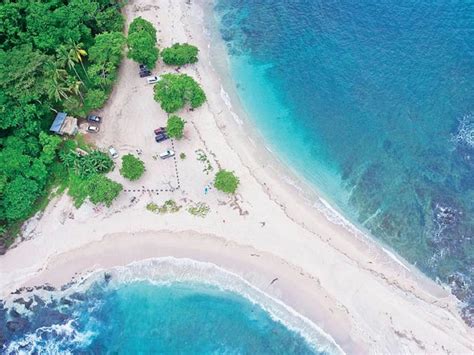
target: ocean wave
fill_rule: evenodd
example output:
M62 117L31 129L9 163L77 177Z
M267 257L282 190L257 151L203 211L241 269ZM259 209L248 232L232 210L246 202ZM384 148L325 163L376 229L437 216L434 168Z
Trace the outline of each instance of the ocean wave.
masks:
M40 327L35 332L26 334L19 339L11 342L3 351L6 354L70 354L74 353L69 349L78 348L85 348L90 344L94 335L91 331L83 332L78 331L74 326L74 320L70 320L64 324L56 324L46 327Z

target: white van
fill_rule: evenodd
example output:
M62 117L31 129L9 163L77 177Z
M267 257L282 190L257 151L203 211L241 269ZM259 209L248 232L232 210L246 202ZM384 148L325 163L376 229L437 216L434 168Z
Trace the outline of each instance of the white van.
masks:
M160 77L158 76L150 76L152 77L147 77L146 79L148 84L152 84L157 83L160 79Z
M118 153L114 147L112 146L110 146L108 150L109 150L109 153L113 159L116 159L118 157Z

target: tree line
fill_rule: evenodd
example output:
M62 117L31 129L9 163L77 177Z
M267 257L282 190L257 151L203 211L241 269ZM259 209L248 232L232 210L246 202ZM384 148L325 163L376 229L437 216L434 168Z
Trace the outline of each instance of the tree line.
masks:
M87 164L83 162L77 163L74 168L68 166L59 158L60 152L71 152L71 147L65 147L62 139L47 133L56 111L65 111L72 115L83 117L92 110L102 107L107 99L116 77L126 39L123 34L124 20L120 10L124 3L118 0L54 0L32 1L26 0L8 1L0 3L0 244L10 244L22 221L34 214L44 202L53 186L58 186L69 180L69 172L79 168L77 164ZM100 201L103 196L99 192L93 198ZM96 154L88 160L104 159ZM99 188L104 185L102 180L95 185Z

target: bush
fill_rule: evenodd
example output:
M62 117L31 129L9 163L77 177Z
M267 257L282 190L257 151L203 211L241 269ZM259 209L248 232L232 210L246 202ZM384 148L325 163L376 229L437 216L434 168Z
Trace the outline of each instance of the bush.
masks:
M182 152L183 153L179 153L181 154L179 155L181 160L184 160L186 158L186 154Z
M185 122L183 119L176 115L172 115L167 119L167 124L166 131L169 137L179 139L183 138L183 134Z
M113 201L117 197L123 188L121 184L117 183L102 175L93 175L86 178L82 178L75 174L70 174L69 179L69 185L68 194L72 197L75 207L78 208L82 205L87 198L94 204L104 203L109 208Z
M104 203L108 208L112 204L113 200L119 195L123 188L122 185L102 175L95 175L90 179L89 190L90 190L89 197L90 201L95 204Z
M87 155L81 156L77 154L74 150L70 150L60 154L60 157L65 166L73 173L83 178L96 174L103 174L109 172L113 168L114 164L111 158L106 154L101 151L95 150L91 152Z
M121 175L126 178L133 181L138 179L144 174L145 168L143 161L142 161L131 154L127 154L122 157L122 166L120 170Z
M177 43L172 46L168 48L163 49L161 55L165 64L172 65L176 65L181 66L190 63L196 63L198 60L197 56L199 51L197 47L190 45L186 43L182 44Z
M238 177L235 176L233 172L230 172L225 170L221 170L215 175L214 185L217 189L226 193L231 193L231 194L235 193L236 190L240 182L238 178Z
M161 80L155 85L154 90L155 94L154 95L155 100L160 103L162 109L168 113L172 113L184 107L186 103L190 103L192 108L196 108L202 105L206 99L205 93L196 81L191 77L185 74L165 74L161 76Z

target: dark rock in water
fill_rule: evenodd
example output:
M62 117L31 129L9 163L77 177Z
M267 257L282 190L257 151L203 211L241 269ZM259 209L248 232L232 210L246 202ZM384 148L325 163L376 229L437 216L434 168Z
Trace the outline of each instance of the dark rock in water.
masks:
M39 296L35 295L34 296L34 300L36 303L35 309L37 307L44 307L45 303Z
M22 304L25 308L29 310L31 305L32 305L33 301L32 299L28 299L27 302L25 299L21 298L13 300L15 303Z
M21 314L14 309L11 309L9 313L12 318L20 318L21 316Z
M27 287L25 288L27 292L32 292L34 289L34 287Z
M1 328L0 330L0 349L6 342L6 336L3 334Z
M62 298L60 301L60 304L63 305L69 306L73 305L73 302L70 300L66 298Z
M70 288L74 283L75 282L69 282L69 283L62 285L60 289L62 291L64 291Z
M21 289L18 289L13 292L10 293L12 294L20 294L22 292Z
M461 316L468 326L473 327L474 327L474 306L470 305L465 307L461 310Z
M77 292L74 293L69 296L69 297L76 300L80 301L84 301L85 299L85 295L81 293Z
M104 279L106 283L107 281L107 283L111 280L112 276L110 273L104 273Z
M49 285L44 285L42 288L44 289L42 290L51 291L49 292L54 291L56 290L55 287Z
M41 312L36 314L35 322L37 322L40 324L46 325L59 324L64 324L68 317L67 315L58 311L54 309L45 308Z
M6 323L7 329L11 331L12 332L20 331L26 328L28 324L28 322L26 319L22 318L20 318L13 320L9 321Z
M471 289L470 291L469 283L466 279L464 275L460 273L454 273L449 276L448 279L449 286L451 287L451 291L458 299L463 300L469 299L470 297Z

